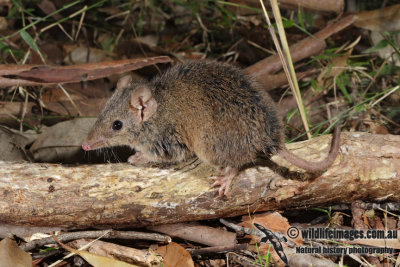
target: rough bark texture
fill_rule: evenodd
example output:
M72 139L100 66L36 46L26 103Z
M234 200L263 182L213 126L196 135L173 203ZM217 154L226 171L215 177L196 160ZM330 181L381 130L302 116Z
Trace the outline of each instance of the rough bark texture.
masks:
M174 168L163 169L152 167L145 168L131 166L127 164L112 164L76 166L64 166L60 165L0 162L0 224L48 227L79 228L91 226L96 227L111 227L115 228L127 226L134 227L233 216L263 210L282 209L292 207L324 205L332 203L349 203L357 199L375 201L379 200L400 201L400 136L386 135L375 135L364 133L343 133L339 155L334 164L325 172L318 175L309 174L290 165L278 156L272 157L272 162L265 163L268 167L250 167L241 172L233 183L231 199L218 197L217 190L210 187L212 181L206 178L217 172L207 166L196 161ZM294 152L309 160L317 160L326 156L331 137L324 136L313 140L287 145Z

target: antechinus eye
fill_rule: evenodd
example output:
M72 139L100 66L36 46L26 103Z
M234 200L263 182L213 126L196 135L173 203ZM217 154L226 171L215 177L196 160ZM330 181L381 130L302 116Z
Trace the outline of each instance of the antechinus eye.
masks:
M123 124L121 121L117 120L113 122L112 127L113 130L120 130L122 128Z

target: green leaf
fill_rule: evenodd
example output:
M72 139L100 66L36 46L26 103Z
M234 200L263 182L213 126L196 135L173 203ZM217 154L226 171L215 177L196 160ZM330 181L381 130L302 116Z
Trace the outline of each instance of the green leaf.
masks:
M388 40L384 39L383 39L374 46L367 49L361 52L364 53L369 53L376 52L384 48L389 45L389 44Z
M22 29L20 32L20 35L24 41L28 44L30 48L39 54L43 59L44 57L42 53L34 40L30 35L29 33Z
M290 121L292 117L298 113L298 109L296 108L294 108L290 110L286 115L286 121L288 122Z
M295 24L293 20L285 19L287 18L282 18L283 26L285 29L293 27ZM275 29L276 28L276 24L274 24Z
M143 18L141 17L139 17L136 23L137 28L138 36L141 36L142 35L143 25Z
M312 14L308 12L304 12L305 16L305 19L307 23L310 27L314 27L314 20Z
M218 7L222 13L224 19L227 24L227 25L231 26L232 25L231 20L235 21L238 19L235 16L224 7L222 5L218 5Z
M388 75L394 75L400 72L400 67L397 66L392 64L385 64L387 65L383 66L379 73L377 77L380 77ZM376 71L373 71L372 74L373 77L376 73Z
M318 88L316 80L313 78L311 78L310 82L313 89L317 92L319 91L319 88Z
M0 41L0 51L8 51L10 48L4 43Z
M326 213L328 215L330 222L332 218L331 215L331 207L329 207L328 211L327 209L317 208L313 208L313 210L315 210Z
M8 13L7 18L7 19L16 18L14 17L17 12L19 7L17 6L19 5L12 5L12 6Z
M311 136L316 137L320 134L320 132L322 129L323 124L319 125L318 125L316 129L315 131L314 129L313 135Z
M115 42L115 38L113 37L109 37L107 38L101 42L102 49L106 51L112 52L114 48Z
M342 92L348 101L349 103L353 103L352 102L351 98L347 90L342 81L340 76L337 76L336 79L336 83L339 88Z
M21 30L20 33L20 35L25 42L29 45L31 49L37 52L38 52L38 48L35 42L32 37L31 37L29 33L28 34L25 30Z
M346 85L349 87L351 86L348 75L345 73L344 72L341 76L342 80L345 84Z
M305 24L304 24L302 12L300 7L300 5L298 9L298 13L297 15L300 26L305 30L306 28Z

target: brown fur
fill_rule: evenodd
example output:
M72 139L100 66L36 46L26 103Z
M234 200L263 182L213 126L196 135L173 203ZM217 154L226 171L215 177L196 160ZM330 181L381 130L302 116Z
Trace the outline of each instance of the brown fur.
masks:
M210 61L197 61L174 66L161 75L148 82L132 84L127 79L119 83L127 87L118 89L107 103L83 146L87 150L108 146L127 145L140 152L137 157L142 162L178 162L194 156L213 166L238 168L254 160L258 154L271 154L278 153L283 150L282 155L291 162L300 162L301 167L313 171L328 167L320 163L313 164L298 158L284 148L281 122L278 116L275 105L269 95L258 88L258 84L237 68L227 64ZM136 90L146 90L146 94L151 96L150 100L134 97ZM123 124L122 129L118 131L112 130L112 123L116 120L120 120ZM143 103L143 110L132 109L131 102ZM329 161L333 161L337 154L338 146L338 140L336 150L331 152ZM153 101L157 103L147 106L146 101ZM148 111L153 113L149 116Z

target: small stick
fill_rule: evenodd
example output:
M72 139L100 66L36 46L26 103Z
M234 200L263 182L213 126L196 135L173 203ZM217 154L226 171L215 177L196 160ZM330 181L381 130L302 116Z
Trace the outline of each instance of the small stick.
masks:
M104 238L111 239L136 239L149 240L161 242L171 242L171 238L168 236L156 233L149 233L129 231L100 230L96 231L88 231L74 232L64 233L57 235L58 239L62 242L66 242L77 239L86 238L96 238L100 236L104 235ZM31 241L19 247L25 251L29 251L33 249L44 245L56 243L53 237L49 237L47 238L39 239Z

